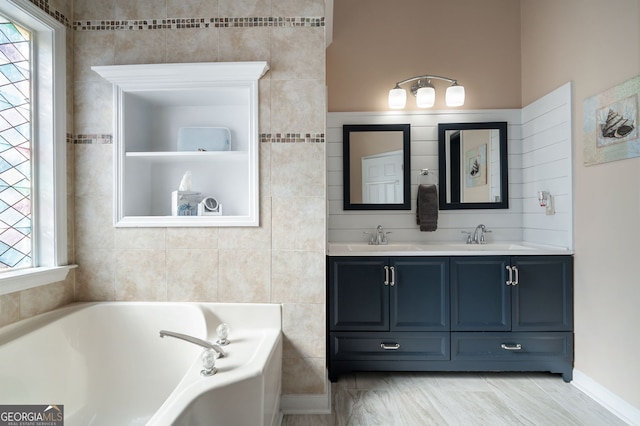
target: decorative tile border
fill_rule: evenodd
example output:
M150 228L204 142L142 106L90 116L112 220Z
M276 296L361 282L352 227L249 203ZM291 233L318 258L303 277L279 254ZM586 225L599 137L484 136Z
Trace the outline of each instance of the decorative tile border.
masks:
M325 143L325 133L260 133L259 137L260 143ZM67 134L67 143L80 144L113 144L113 136L110 134L76 134L78 135Z
M325 17L249 17L227 18L175 18L132 20L83 20L71 22L68 18L57 10L52 9L48 0L28 0L49 15L69 28L81 31L112 30L148 30L171 29L206 28L241 28L264 27L325 27Z
M113 136L110 134L77 134L73 139L73 144L113 144Z
M260 133L260 142L265 143L325 143L325 133Z
M241 28L264 27L325 27L325 17L247 17L245 18L178 18L131 20L90 20L74 21L73 28L78 31L89 31L138 30L179 29L192 28L200 29L213 28Z
M71 23L69 19L61 13L59 11L51 9L49 4L49 0L28 0L32 3L62 24L64 24L67 28L71 28Z

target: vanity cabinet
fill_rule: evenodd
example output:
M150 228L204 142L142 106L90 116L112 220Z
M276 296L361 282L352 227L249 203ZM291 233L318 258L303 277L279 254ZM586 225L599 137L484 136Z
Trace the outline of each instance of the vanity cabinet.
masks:
M571 381L573 364L573 257L533 255L529 256L372 257L328 257L328 359L330 380L336 380L341 373L353 371L546 371L561 373L565 381Z
M258 129L258 81L268 69L266 62L220 62L210 63L152 64L99 66L91 68L113 84L114 104L114 224L119 227L136 226L259 226L258 169L259 144ZM201 193L196 197L212 197L217 208L205 214L195 215L195 208L189 210L190 216L176 216L172 192L178 190L186 171L191 172L192 184L191 191ZM230 143L214 149L210 132L228 131ZM178 138L182 135L189 134L179 150Z
M389 369L395 366L411 370L421 361L449 358L449 292L448 287L449 273L448 259L435 257L330 257L328 263L329 284L328 288L329 326L328 346L330 353L330 378L335 381L340 373L354 370L365 364L368 369Z

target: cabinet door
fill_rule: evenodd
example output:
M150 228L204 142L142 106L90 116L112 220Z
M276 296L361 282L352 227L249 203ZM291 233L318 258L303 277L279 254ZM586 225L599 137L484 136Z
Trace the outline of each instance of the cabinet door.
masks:
M397 257L390 259L389 265L393 268L392 276L393 280L390 290L390 331L449 331L449 271L447 258L433 257Z
M329 262L329 326L332 331L387 331L389 327L389 286L384 284L385 278L385 267L388 267L388 258L368 257L330 257Z
M468 257L452 257L450 265L451 271L451 330L456 331L509 331L511 327L511 310L510 287L506 284L509 256L470 256Z
M569 256L513 256L510 263L517 268L518 281L517 285L512 286L512 327L514 331L571 331L573 327L573 258Z

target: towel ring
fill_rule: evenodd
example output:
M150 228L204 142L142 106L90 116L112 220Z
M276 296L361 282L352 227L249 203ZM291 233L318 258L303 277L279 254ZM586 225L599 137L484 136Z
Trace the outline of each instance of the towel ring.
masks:
M421 180L422 177L430 175L429 174L429 169L427 168L423 168L425 169L421 169L418 174L418 184L420 184Z

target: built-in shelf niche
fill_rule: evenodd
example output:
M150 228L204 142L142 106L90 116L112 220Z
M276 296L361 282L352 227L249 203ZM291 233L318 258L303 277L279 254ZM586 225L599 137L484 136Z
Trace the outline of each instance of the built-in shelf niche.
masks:
M221 62L217 63L157 64L97 66L91 68L114 85L114 224L118 227L208 226L259 226L259 190L258 81L268 69L267 62ZM177 190L186 170L192 173L192 190L216 198L223 208L223 216L171 216L171 192ZM227 127L231 134L231 151L186 152L177 150L178 129L182 127Z

